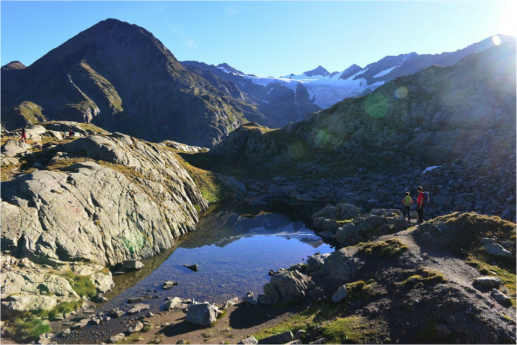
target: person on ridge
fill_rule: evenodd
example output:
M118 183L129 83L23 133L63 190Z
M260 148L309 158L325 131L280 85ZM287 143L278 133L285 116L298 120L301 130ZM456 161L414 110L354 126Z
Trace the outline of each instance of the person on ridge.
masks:
M67 138L69 138L73 136L75 134L72 129L69 129L68 136Z
M409 192L407 192L406 191L405 196L402 201L403 207L404 205L403 212L403 217L405 218L407 212L408 221L410 224L410 216L411 206L413 203L413 201L411 197Z
M419 224L424 222L424 206L426 202L425 198L425 194L423 190L423 187L419 186L417 190L418 191L417 206L418 204L417 210L418 218L417 223L419 223Z
M25 127L23 127L21 132L21 136L19 140L19 142L23 141L26 142L27 138L26 134Z

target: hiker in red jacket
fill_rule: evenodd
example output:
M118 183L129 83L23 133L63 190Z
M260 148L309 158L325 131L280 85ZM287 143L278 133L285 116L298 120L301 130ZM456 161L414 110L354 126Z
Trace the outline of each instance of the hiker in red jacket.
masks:
M425 199L425 195L423 189L423 187L419 186L417 190L418 191L417 206L418 204L417 210L418 218L417 223L423 223L424 221L424 211Z
M25 143L27 139L26 130L25 132L25 128L26 127L22 128L20 140L19 138L19 142L24 141Z
M402 201L403 207L404 205L403 212L403 217L405 218L407 212L408 222L410 222L410 216L411 206L413 203L413 201L411 197L409 192L407 192L406 191L405 196Z

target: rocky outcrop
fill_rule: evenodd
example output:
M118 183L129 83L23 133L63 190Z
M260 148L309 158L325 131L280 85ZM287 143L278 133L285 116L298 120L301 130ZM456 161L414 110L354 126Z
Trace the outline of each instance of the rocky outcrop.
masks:
M13 157L22 153L27 153L30 149L32 147L24 142L21 142L14 139L10 139L6 141L6 142L1 148L2 154L8 157Z
M196 206L205 211L207 205L191 178L174 157L173 153L159 145L148 143L117 133L109 136L94 136L82 138L55 148L48 164L58 164L66 170L42 170L21 176L12 181L2 183L2 249L19 255L48 260L88 261L106 265L113 265L124 260L150 257L172 246L174 238L194 229L194 225L198 218Z
M89 279L98 292L104 293L110 290L114 285L111 272L103 270L102 266L90 263L80 263L54 262L55 266L42 265L31 261L27 258L19 259L12 256L3 254L1 259L2 277L1 282L2 312L36 310L48 310L52 309L62 302L71 302L81 300L81 296L75 291L71 282L73 277L81 276Z

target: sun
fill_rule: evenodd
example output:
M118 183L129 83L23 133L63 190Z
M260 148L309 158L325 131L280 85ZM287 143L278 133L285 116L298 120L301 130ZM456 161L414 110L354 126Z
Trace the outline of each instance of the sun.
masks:
M506 35L511 35L515 37L517 36L517 22L516 18L517 14L517 1L513 0L508 0L505 2L503 15L501 19L500 25L498 29L498 33Z

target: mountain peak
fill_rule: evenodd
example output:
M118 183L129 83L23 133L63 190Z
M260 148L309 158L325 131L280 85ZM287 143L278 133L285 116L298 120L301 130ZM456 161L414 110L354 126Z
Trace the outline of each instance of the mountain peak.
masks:
M331 73L329 71L324 68L320 65L318 67L312 70L304 72L305 75L308 76L318 76L316 75L323 76L327 76Z
M2 66L1 70L3 71L16 70L20 70L26 68L25 64L24 66L20 61L13 61L9 63L3 66Z
M240 75L244 75L244 73L234 68L226 63L222 63L216 66L216 67L224 71L225 72L230 73L234 73Z

